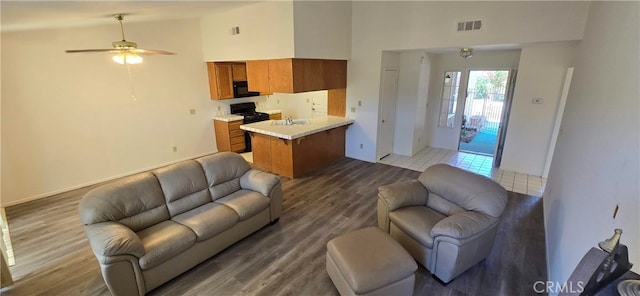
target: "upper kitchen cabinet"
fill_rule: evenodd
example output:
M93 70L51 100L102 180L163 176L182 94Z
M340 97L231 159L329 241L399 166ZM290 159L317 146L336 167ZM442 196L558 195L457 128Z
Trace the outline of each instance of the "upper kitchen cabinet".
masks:
M235 81L247 81L247 75L245 63L226 62L207 62L209 80L210 94L212 100L229 99L234 98L233 83Z
M270 91L269 74L269 60L251 60L246 62L246 68L248 87L249 91L257 91L263 95L273 93Z
M323 90L346 88L347 72L347 62L342 60L307 59L288 58L290 59L280 59L251 61L247 61L247 73L249 89L253 91L258 91L262 93L294 93Z

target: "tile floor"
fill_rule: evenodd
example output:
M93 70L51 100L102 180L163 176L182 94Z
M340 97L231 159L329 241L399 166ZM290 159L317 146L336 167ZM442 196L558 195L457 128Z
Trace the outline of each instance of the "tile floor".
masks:
M476 173L489 177L498 182L507 190L523 194L541 197L547 180L539 176L536 176L514 172L492 167L494 157L429 147L427 147L412 157L392 154L379 161L380 163L409 169L422 172L427 168L432 165L440 163L446 163Z

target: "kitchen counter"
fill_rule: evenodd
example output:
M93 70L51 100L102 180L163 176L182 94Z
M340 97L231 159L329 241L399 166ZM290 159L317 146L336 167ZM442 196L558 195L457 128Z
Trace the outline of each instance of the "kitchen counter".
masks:
M351 124L355 121L351 119L334 116L327 116L323 117L313 118L309 119L310 124L300 125L299 124L293 125L271 125L272 121L265 121L254 123L241 125L240 128L243 130L279 138L288 140L292 140L320 132Z
M295 178L309 173L345 156L345 140L346 130L353 120L343 117L328 116L309 119L310 124L300 125L271 125L272 121L266 121L242 125L241 129L250 132L253 156L253 167L271 172L290 178Z
M282 113L282 110L277 109L274 109L270 110L256 110L256 112L260 112L269 114L270 115L281 113Z
M239 120L243 120L244 118L243 116L231 114L228 114L224 115L219 115L213 116L214 121L215 120L227 122L235 121Z

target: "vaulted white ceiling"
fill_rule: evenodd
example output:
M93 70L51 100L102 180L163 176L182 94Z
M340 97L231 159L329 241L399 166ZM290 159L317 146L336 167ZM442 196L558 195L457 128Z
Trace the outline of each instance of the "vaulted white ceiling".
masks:
M126 22L138 22L192 18L196 18L210 13L232 9L257 2L258 1L0 1L1 23L0 30L5 31L30 30L35 29L71 27L110 24L114 22L112 15L120 13L129 14L125 18Z

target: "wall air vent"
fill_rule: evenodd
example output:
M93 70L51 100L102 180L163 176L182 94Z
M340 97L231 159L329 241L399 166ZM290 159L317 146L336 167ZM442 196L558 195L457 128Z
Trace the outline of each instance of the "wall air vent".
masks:
M480 30L482 26L482 21L480 20L475 20L471 21L467 21L459 22L457 24L457 31L465 31Z

